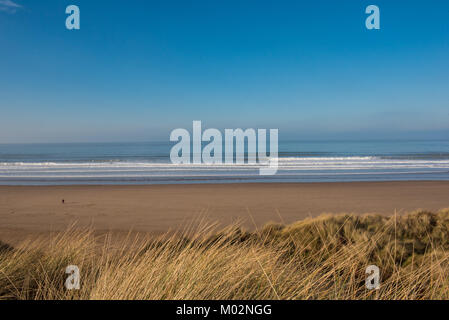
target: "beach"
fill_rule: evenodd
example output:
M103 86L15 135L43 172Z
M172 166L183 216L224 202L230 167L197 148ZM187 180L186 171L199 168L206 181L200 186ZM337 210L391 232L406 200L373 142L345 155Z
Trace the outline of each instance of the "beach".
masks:
M270 222L289 223L325 213L377 213L387 215L400 214L418 209L435 210L449 207L449 181L410 181L408 182L358 182L336 183L300 183L216 184L81 186L0 186L0 240L14 244L29 236L64 230L73 223L80 228L89 226L98 232L126 232L130 230L158 234L197 225L201 222L218 222L225 225L240 221L246 229L257 229Z

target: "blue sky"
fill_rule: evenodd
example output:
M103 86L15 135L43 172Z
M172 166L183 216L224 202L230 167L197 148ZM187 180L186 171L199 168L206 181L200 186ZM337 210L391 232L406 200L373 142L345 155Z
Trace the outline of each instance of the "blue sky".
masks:
M193 120L203 120L203 127L230 128L279 128L280 139L421 139L428 138L449 139L449 1L428 1L269 1L257 0L157 1L131 0L127 1L75 0L0 0L0 142L55 142L168 140L170 131L178 127L191 128ZM81 29L68 31L65 27L65 7L71 4L79 5L81 13ZM365 7L370 4L378 5L381 12L381 30L365 29Z

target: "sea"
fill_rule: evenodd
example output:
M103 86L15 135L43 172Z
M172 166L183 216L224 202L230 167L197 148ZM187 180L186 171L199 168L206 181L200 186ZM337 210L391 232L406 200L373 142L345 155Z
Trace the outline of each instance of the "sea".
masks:
M172 164L170 160L170 151L174 143L159 142L107 143L23 144L0 144L0 185L96 185L208 183L297 182L390 181L425 180L449 180L449 140L424 140L420 141L279 141L278 170L276 174L271 176L259 176L259 165L249 164Z

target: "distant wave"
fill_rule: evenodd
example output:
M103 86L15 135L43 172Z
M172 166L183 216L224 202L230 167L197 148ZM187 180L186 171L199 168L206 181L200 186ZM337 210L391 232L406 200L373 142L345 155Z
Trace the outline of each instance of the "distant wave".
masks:
M95 183L161 183L202 182L275 181L347 181L370 180L441 179L449 180L449 159L418 159L390 158L371 156L354 156L346 157L278 157L279 168L276 176L259 176L260 164L176 164L148 161L119 161L113 160L89 162L62 162L54 161L32 162L0 162L0 184L72 184Z
M84 162L0 162L0 172L5 172L13 170L40 170L49 169L53 170L68 169L92 170L113 169L125 170L126 169L147 169L164 170L184 168L191 170L195 169L202 170L206 170L210 168L236 169L241 168L258 168L262 164L207 164L203 163L199 164L173 164L164 162L136 161L124 161L106 160L108 161ZM350 157L295 157L277 158L280 169L288 169L315 168L319 169L332 167L344 169L347 168L379 167L380 168L401 166L406 168L427 167L436 167L449 168L449 159L404 159L388 158L371 156L363 157L354 156Z

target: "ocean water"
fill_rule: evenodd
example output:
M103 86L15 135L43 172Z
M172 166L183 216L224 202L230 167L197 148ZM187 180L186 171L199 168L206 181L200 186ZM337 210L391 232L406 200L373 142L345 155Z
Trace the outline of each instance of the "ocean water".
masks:
M199 164L179 165L171 164L169 156L172 143L90 143L56 144L0 144L0 185L60 185L83 184L155 184L188 183L275 182L385 181L422 180L449 180L449 141L284 141L279 143L279 168L277 174L272 176L259 176L259 165L213 165Z

